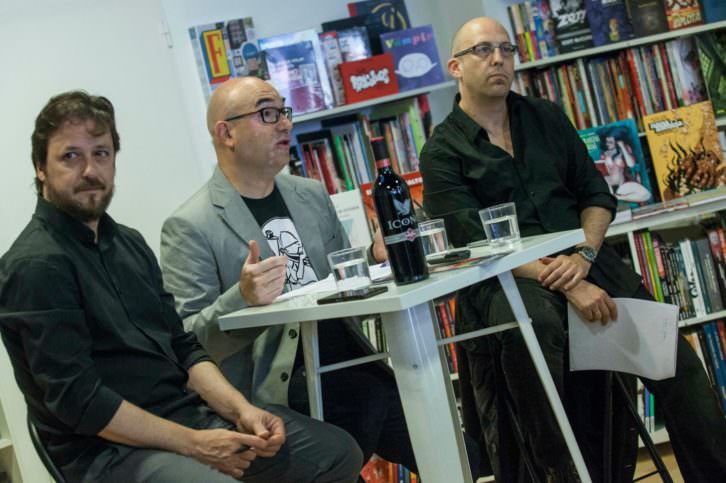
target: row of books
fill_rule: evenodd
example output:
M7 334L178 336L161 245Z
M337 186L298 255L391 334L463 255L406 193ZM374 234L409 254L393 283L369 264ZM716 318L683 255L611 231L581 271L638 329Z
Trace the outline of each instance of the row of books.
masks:
M364 467L361 472L361 478L367 483L415 483L420 481L415 473L410 472L409 470L401 465L390 463L374 454L369 461Z
M509 5L507 10L511 28L517 43L521 62L533 61L563 53L659 33L726 19L726 7L718 0L532 0Z
M726 415L726 324L723 319L716 321L704 324L696 330L684 333L684 335L693 348L704 365L708 374L711 383L718 395L724 415Z
M418 171L419 155L430 130L430 114L428 100L425 95L379 106L372 109L370 114L363 113L323 120L321 124L322 130L297 133L297 144L291 147L290 173L321 180L330 194L355 189L372 182L377 174L370 141L372 137L384 137L388 146L393 169L400 174Z
M256 39L253 19L249 17L229 20L191 27L189 31L198 71L207 99L217 86L232 77L251 75L269 80L287 101L297 115L444 82L444 77L432 26L411 27L404 0L364 0L348 3L349 17L322 23L322 33L309 29Z
M647 230L633 233L637 256L634 261L646 287L657 301L673 304L679 306L679 319L683 320L722 311L726 305L726 239L722 228L708 230L707 237L696 239L682 239L676 242L666 242L656 233Z
M629 118L635 119L641 131L643 127L642 117L653 113L688 105L706 100L708 95L700 68L699 56L694 38L687 37L623 50L611 55L580 60L540 70L518 71L514 87L519 93L546 98L561 105L578 130ZM706 33L709 40L718 34Z

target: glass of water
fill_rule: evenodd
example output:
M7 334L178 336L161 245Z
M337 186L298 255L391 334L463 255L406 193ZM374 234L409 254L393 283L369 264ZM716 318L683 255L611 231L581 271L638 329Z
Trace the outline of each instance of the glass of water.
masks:
M418 227L419 235L422 241L424 253L426 257L439 253L444 252L448 249L448 241L443 219L432 219L419 222Z
M328 260L335 279L338 291L343 292L362 290L371 286L371 279L366 256L366 247L355 247L341 250L328 254Z
M520 241L520 236L515 205L513 202L510 202L486 208L479 211L479 215L487 238L493 246L504 247L513 247Z

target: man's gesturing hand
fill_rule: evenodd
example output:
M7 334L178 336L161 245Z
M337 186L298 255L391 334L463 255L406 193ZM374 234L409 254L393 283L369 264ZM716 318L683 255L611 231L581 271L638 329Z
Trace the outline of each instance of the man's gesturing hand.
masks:
M583 279L573 288L564 292L567 299L582 315L585 319L591 322L601 322L603 325L609 321L617 319L617 306L607 293L599 287Z
M284 286L287 260L286 256L276 256L260 261L260 251L256 241L252 240L249 244L249 254L241 270L239 287L241 295L249 306L270 304L282 291Z
M544 287L553 290L570 290L586 277L589 272L591 264L578 254L560 255L555 258L547 257L542 258L541 261L548 266L540 273L538 280Z
M240 478L251 464L257 455L256 451L250 448L263 447L267 444L265 440L257 436L224 429L211 429L209 430L197 430L192 433L191 444L188 455L201 462L235 478Z

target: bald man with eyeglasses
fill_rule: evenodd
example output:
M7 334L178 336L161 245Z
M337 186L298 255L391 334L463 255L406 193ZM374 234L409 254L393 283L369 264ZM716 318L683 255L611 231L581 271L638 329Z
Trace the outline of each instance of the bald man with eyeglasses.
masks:
M602 459L603 378L599 373L569 373L567 366L567 307L569 303L592 323L605 323L618 317L612 297L632 297L653 300L637 276L603 239L616 209L616 202L569 119L557 105L548 101L511 92L516 50L503 26L489 17L470 19L455 34L447 69L460 87L451 113L436 129L422 150L420 167L424 186L424 208L431 217L444 217L450 241L458 247L485 237L478 215L479 209L506 202L515 202L521 234L525 237L582 227L586 241L569 251L524 265L513 272L558 391L563 398L594 482L603 476ZM498 480L513 481L499 466L506 458L506 448L497 432L502 388L510 394L541 478L550 481L578 481L568 452L519 331L506 331L489 338L474 339L463 343L469 365L476 403ZM660 381L643 380L662 409L677 460L686 481L713 481L714 476L726 476L726 425L701 364L689 344L680 337L676 377ZM467 288L458 293L457 328L459 333L515 320L505 296L496 280ZM613 431L612 481L631 481L637 440L627 420L619 415L623 405L616 397ZM495 356L502 371L492 370Z
M280 294L326 278L330 272L326 254L351 246L324 186L315 180L278 173L288 163L292 124L291 111L271 84L256 78L236 78L216 89L208 106L207 122L219 163L210 181L167 220L162 229L161 263L166 288L175 296L178 310L188 330L194 331L231 382L243 393L260 404L281 404L307 415L309 403L298 323L223 333L218 328L218 316L246 307L269 304ZM348 431L355 438L367 460L373 453L416 472L417 468L393 374L382 362L366 364L324 374L321 379L325 420ZM373 353L373 349L355 319L319 323L320 363L331 364ZM371 263L387 258L381 239L368 250Z

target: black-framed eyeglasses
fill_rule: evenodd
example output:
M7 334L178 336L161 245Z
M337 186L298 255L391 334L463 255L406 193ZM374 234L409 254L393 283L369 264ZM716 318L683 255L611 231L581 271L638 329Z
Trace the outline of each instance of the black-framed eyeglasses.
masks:
M292 121L292 117L293 111L292 107L284 107L280 108L274 107L265 107L255 111L241 114L229 117L223 120L226 122L234 121L247 116L258 114L263 122L269 124L276 124L283 114L287 119Z
M486 59L498 48L503 57L512 57L517 51L517 47L509 42L504 42L497 44L489 42L481 42L471 47L454 54L454 57L459 57L471 53L483 59Z

